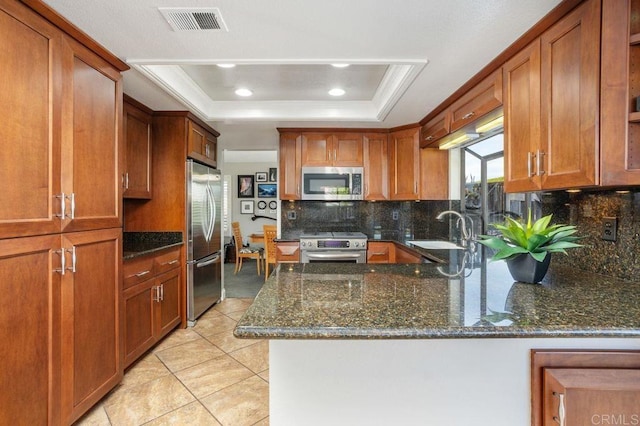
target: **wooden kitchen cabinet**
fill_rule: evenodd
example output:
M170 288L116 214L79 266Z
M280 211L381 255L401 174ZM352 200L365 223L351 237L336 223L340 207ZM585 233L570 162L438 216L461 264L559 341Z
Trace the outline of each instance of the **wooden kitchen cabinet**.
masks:
M367 263L395 263L395 246L393 242L389 242L373 241L369 240L367 244Z
M449 200L449 150L441 150L434 148L422 148L420 151L420 173L421 177L420 192L420 200Z
M591 350L575 349L571 350L533 349L531 355L532 426L599 424L633 424L640 421L637 410L640 397L640 351L628 350ZM564 408L562 415L559 408L562 404Z
M363 152L364 160L364 194L365 200L389 200L389 172L388 149L388 137L387 133L363 133L364 148Z
M220 134L214 134L197 123L193 119L189 119L187 123L188 127L187 143L188 151L187 156L203 162L213 167L217 167L217 137Z
M290 133L284 132L280 134L279 151L279 183L280 199L285 200L299 200L301 197L301 145L302 137L300 133Z
M133 259L124 263L125 290L123 294L124 304L124 368L128 367L150 348L181 323L180 310L181 259L180 248L172 248L156 254Z
M450 106L450 122L449 131L453 132L463 127L490 112L494 110L502 105L502 71L498 69L479 83L472 89L455 102Z
M60 240L60 234L0 240L0 275L2 279L2 290L0 294L0 338L3 343L0 347L1 362L0 375L0 425L43 425L60 423L60 332L61 274L54 270L60 268Z
M390 199L395 200L416 200L420 199L420 164L419 141L420 127L397 131L389 134L389 166L390 176L389 180L390 190Z
M345 132L327 133L302 132L301 159L301 167L327 167L331 166L358 167L363 167L363 141L361 133L349 133Z
M96 403L123 378L121 354L121 296L122 232L120 228L97 230L62 234L61 245L67 260L65 273L61 277L61 393L62 423L71 424Z
M123 107L124 113L123 125L124 129L125 159L124 184L124 198L152 199L152 115L153 111L125 94Z
M596 0L588 0L552 26L537 40L509 61L504 68L505 91L507 98L505 105L505 188L507 192L592 186L598 183L599 176L598 159L599 137L598 132L599 104L600 2Z
M446 109L421 127L421 140L420 144L421 148L432 146L435 146L437 141L450 133L451 117L451 109Z
M298 241L279 241L276 245L276 263L300 263L300 245Z

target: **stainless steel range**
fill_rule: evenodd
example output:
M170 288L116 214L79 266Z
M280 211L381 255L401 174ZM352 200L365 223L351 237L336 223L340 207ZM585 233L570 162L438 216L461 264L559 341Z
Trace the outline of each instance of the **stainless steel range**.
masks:
M300 243L301 263L339 262L346 263L366 263L367 236L359 232L319 232L315 233L305 233L300 236Z

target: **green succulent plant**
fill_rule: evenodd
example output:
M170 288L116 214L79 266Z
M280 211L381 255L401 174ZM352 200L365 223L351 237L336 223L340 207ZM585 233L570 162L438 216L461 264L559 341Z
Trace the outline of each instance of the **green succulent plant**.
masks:
M491 260L509 259L521 254L530 254L537 262L543 262L548 253L560 252L566 254L566 250L583 246L575 242L583 237L574 235L577 231L575 225L551 224L552 214L542 217L533 223L530 214L526 223L507 217L504 225L494 224L495 228L500 232L500 236L480 235L478 242L497 251Z

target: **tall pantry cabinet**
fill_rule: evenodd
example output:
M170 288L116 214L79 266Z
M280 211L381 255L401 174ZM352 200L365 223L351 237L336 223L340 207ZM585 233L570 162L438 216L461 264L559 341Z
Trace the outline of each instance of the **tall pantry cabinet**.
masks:
M3 106L3 120L1 124L0 177L3 184L0 206L0 354L0 424L71 424L111 389L122 378L120 336L122 208L121 147L122 87L120 72L129 68L39 1L0 0L0 51L2 55L0 102Z

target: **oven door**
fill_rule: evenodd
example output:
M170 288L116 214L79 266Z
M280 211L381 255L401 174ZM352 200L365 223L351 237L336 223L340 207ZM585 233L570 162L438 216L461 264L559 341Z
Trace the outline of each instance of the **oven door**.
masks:
M301 253L301 263L366 263L366 250L337 250L313 251L303 250Z

